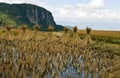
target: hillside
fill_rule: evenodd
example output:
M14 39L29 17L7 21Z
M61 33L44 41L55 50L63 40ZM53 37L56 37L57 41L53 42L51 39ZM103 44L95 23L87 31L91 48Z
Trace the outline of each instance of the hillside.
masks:
M61 30L64 28L60 25L58 25L56 24L52 15L52 13L45 9L41 7L35 5L29 4L12 4L0 3L0 26L11 25L15 27L21 26L21 25L25 24L29 26L30 29L31 27L32 29L33 25L38 24L41 26L41 30L46 30L50 24L51 25L54 26L56 30Z

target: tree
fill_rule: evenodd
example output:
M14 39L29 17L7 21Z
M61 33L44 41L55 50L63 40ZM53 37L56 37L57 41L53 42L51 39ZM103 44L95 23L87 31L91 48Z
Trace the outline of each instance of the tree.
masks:
M17 25L16 22L16 21L6 14L2 13L0 13L0 26L10 26L15 27Z

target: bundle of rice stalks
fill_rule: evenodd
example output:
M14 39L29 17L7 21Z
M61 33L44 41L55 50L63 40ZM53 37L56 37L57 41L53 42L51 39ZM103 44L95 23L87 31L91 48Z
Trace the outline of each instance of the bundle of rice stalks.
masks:
M46 38L44 38L44 41L51 42L57 41L58 39L54 33L52 33L54 29L54 27L50 25L48 28L49 31L51 31L47 33Z
M70 44L72 45L76 44L74 45L77 45L82 43L82 41L77 33L77 27L76 25L73 29L74 32L72 38L71 36Z
M73 29L74 33L77 33L77 27L76 25Z
M65 27L64 30L65 33L68 33L69 29Z
M86 29L86 33L89 34L90 34L91 30L91 28L87 27Z
M13 28L11 26L6 26L7 31L9 31Z
M13 34L11 34L10 30L13 28L10 26L6 26L7 32L3 34L0 38L1 39L9 40L13 40L15 37L14 38Z
M64 33L62 35L59 39L58 41L63 43L67 43L70 39L71 37L70 33L70 29L65 27L64 29Z
M40 29L40 24L39 26L38 24L34 26L34 30L39 31Z
M25 25L24 24L21 28L24 33L28 27Z
M96 42L92 41L92 40L90 36L91 28L87 27L86 30L86 32L87 36L83 39L84 43L84 45L94 44Z
M26 31L28 27L25 25L24 24L21 28L22 31L20 35L19 36L20 40L24 40L29 39L27 37L29 36L26 36Z
M58 41L62 43L68 43L69 42L71 38L70 33L65 33L65 35L64 33Z
M51 33L52 31L53 33L54 27L50 25L48 28L48 29Z
M37 40L41 39L41 36L43 36L39 33L38 32L40 29L40 25L36 24L34 27L35 32L31 38L30 40Z

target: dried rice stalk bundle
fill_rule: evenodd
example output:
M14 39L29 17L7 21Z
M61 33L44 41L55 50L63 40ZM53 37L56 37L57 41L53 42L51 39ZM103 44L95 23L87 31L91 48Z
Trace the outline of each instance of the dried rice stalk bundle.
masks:
M9 32L12 28L11 26L6 26L6 28Z
M77 27L76 25L73 29L74 33L77 33Z
M90 36L91 30L92 29L88 27L86 28L86 32L87 36L82 40L84 41L84 45L94 44L96 42L92 41L92 40Z
M69 29L65 27L64 30L65 33L68 33Z
M91 28L87 27L86 29L86 33L89 35L91 31Z
M24 24L21 28L23 31L24 33L28 27L25 25Z
M52 31L53 33L54 27L50 25L48 28L48 29L51 33Z
M42 35L37 32L40 30L40 27L37 23L34 27L35 32L31 38L31 40L38 40L42 38L40 37L39 39L39 35L40 36Z
M39 31L40 30L40 26L38 24L34 26L34 30Z

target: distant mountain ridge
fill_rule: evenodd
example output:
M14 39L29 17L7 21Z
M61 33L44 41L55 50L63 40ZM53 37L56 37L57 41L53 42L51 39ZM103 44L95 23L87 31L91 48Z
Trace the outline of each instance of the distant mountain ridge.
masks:
M52 15L52 13L45 9L41 7L35 5L29 4L12 4L0 3L0 13L5 14L6 14L11 18L17 23L16 26L20 26L24 24L28 25L31 29L35 24L39 24L41 26L41 30L46 30L50 24L51 25L54 26L55 30L63 30L64 27L60 25L58 25L56 24ZM0 18L0 24L2 24L2 20Z

